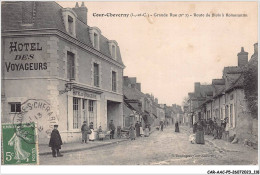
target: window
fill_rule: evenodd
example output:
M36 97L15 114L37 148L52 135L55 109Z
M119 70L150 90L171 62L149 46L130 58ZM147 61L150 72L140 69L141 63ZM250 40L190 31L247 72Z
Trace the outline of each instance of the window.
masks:
M230 127L233 127L233 104L230 104Z
M13 113L17 113L21 112L21 103L19 102L13 102L15 103L10 103L11 111L9 112Z
M95 110L94 101L93 100L89 100L89 108L88 106L89 114L89 123L92 122L93 122L93 125L95 129L96 127L96 121L95 112L94 108Z
M108 42L109 46L110 54L112 58L112 59L116 60L117 59L116 50L116 49L118 45L116 41L115 40L111 40Z
M73 53L69 52L67 52L67 78L70 79L75 79L75 57Z
M116 49L114 45L112 45L112 58L115 59L116 57Z
M68 15L68 34L69 32L72 36L73 34L73 26L74 28L73 23L73 18L72 17Z
M94 86L99 87L99 64L95 63L94 64Z
M73 129L78 129L79 127L79 126L80 120L79 122L80 117L79 104L80 99L79 98L75 98L74 96L73 101Z
M229 107L230 106L226 105L225 110L225 117L228 118L229 118Z
M100 28L99 30L97 27L90 27L89 30L90 38L92 45L96 50L100 50L100 44L99 46L100 41L99 43L99 38L101 34Z
M112 71L112 91L116 92L117 88L116 87L117 83L116 82L116 72L114 71Z
M98 38L98 34L96 33L94 33L94 48L96 49L100 48L98 47L99 45L98 46L99 41Z

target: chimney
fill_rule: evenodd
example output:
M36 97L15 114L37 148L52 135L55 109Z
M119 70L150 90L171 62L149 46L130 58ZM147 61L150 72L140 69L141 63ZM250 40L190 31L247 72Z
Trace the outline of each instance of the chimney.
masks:
M244 51L244 47L241 47L241 52L237 54L238 58L238 67L240 67L245 66L248 62L248 52L246 52Z
M200 93L200 82L195 82L194 86L195 85L194 93L196 94Z
M258 43L255 43L254 46L254 53L257 54L258 52Z
M155 103L158 104L158 98L155 98Z
M136 83L136 89L140 91L141 91L141 83Z
M129 77L129 79L131 83L131 84L135 84L136 82L136 77Z
M124 76L123 79L124 86L127 86L128 87L130 83L128 77L129 76Z
M80 7L79 6L78 1L75 6L76 7L72 9L76 12L76 13L78 17L79 20L86 24L87 24L87 14L88 10L85 6L83 1Z

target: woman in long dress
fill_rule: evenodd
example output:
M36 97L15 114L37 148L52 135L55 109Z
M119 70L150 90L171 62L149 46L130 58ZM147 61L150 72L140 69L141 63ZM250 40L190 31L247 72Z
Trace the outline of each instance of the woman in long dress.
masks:
M21 130L20 126L17 126L16 129L16 131L12 137L8 142L9 147L10 146L14 146L14 149L15 155L14 159L17 160L17 163L20 163L22 159L23 160L27 160L29 157L30 155L31 154L22 149L22 146L21 139L24 139L28 141L31 140L25 136Z
M196 143L199 144L205 144L204 138L204 134L202 122L200 120L197 125L196 138Z
M89 140L92 141L94 141L95 137L94 131L93 122L91 122L89 126L89 128L91 132L89 136Z
M177 121L175 124L175 132L179 132L179 123Z
M149 137L149 126L147 124L144 132L144 136L146 137Z
M131 140L135 140L136 135L135 134L135 128L132 123L131 126L129 128L129 135Z

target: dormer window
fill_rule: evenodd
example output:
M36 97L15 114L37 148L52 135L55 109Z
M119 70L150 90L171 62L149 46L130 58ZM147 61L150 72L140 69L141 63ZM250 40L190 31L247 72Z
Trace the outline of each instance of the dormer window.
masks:
M114 45L112 45L112 52L111 56L112 54L112 58L115 58L116 54L116 49Z
M75 12L72 9L68 8L64 8L66 9L62 9L62 13L64 22L65 28L68 33L74 37L76 37L76 24L75 24L77 16Z
M72 36L73 34L73 18L72 17L68 15L68 31Z
M99 42L99 38L97 33L94 33L94 43L93 41L94 45L93 44L94 48L98 49L99 47L98 46Z
M116 50L117 46L117 42L113 40L111 41L109 41L109 48L112 59L116 60L117 58Z
M101 31L96 27L91 27L89 30L91 42L92 42L92 46L97 50L100 50L100 44L99 40L100 40Z

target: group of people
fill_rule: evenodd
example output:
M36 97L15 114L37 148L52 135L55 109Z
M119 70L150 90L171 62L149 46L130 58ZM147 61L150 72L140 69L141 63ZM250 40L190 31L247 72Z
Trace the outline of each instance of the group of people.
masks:
M218 122L216 118L214 118L214 122L211 118L207 120L203 119L199 119L199 121L194 123L193 128L193 133L196 133L196 143L200 144L204 144L204 134L211 135L211 134L213 135L213 139L221 139L226 129L227 119L227 118Z
M87 143L88 139L90 141L94 141L95 137L94 133L94 129L93 122L92 123L91 121L89 126L87 126L87 122L85 121L84 121L82 126L81 127L82 139L82 143ZM102 131L101 125L100 128Z
M137 121L134 126L132 123L129 128L129 137L131 140L135 140L136 137L143 137L141 136L147 137L149 136L150 128L148 124L145 125L145 129L143 129L142 124L142 123Z

